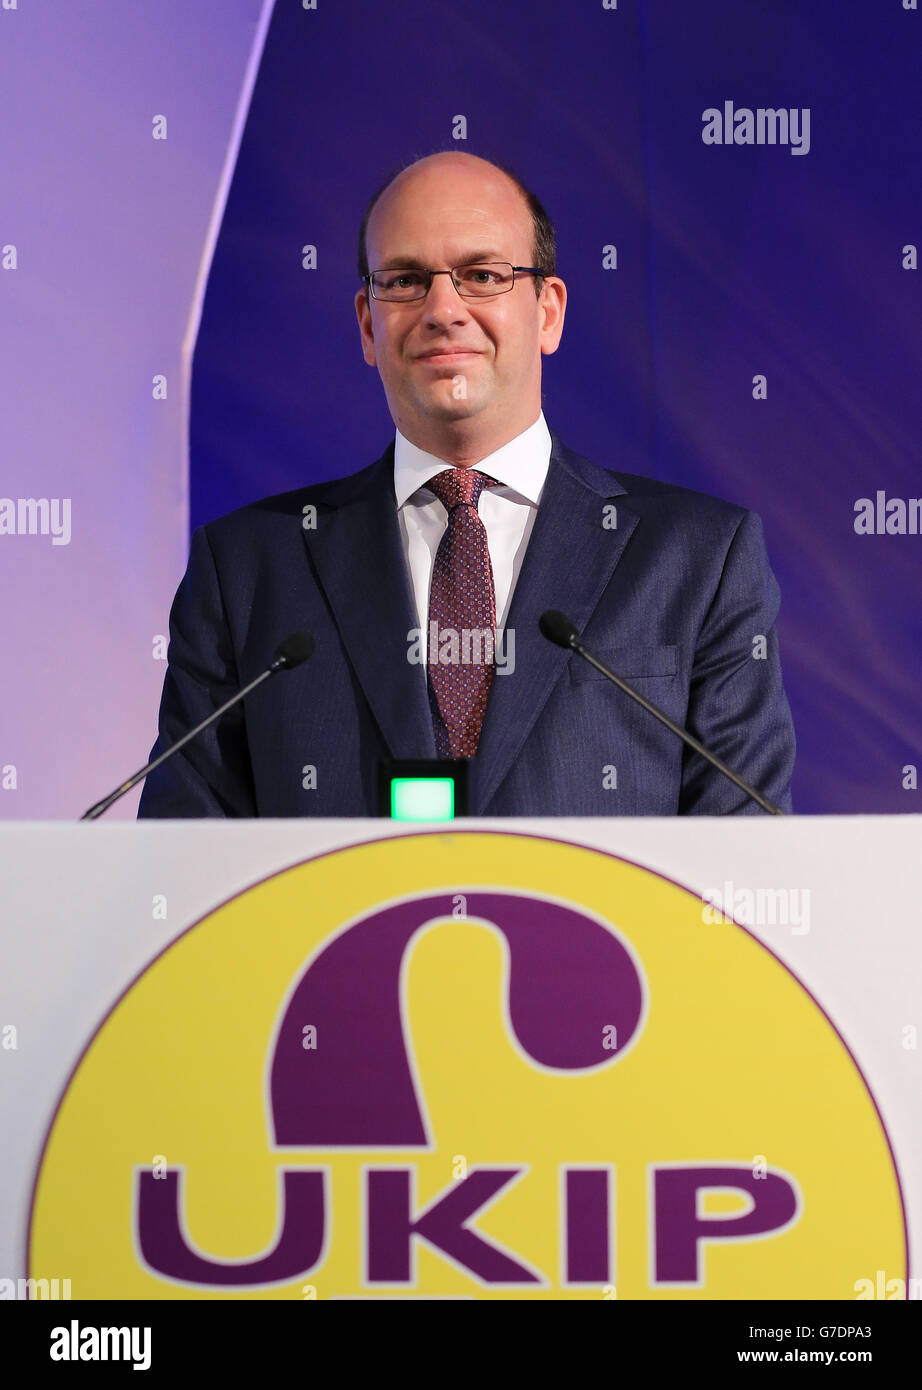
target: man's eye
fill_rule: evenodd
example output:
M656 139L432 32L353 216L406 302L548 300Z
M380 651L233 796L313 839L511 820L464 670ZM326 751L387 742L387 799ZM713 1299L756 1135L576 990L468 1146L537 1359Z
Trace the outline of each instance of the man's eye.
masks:
M388 289L416 287L422 283L423 278L419 272L412 271L396 272L388 276L382 277L381 283Z

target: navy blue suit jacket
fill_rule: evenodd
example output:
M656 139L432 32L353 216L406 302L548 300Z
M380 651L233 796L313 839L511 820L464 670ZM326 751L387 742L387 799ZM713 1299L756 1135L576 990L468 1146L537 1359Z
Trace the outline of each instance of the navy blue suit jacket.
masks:
M770 798L789 810L795 738L781 675L775 627L779 597L756 514L704 494L601 468L570 451L555 434L547 478L507 618L515 634L514 672L494 676L477 753L469 765L472 816L763 814L744 794L575 654L550 644L537 629L541 612L556 607L572 619L592 651ZM374 816L378 759L436 757L425 666L408 661L409 635L418 623L396 515L392 443L380 460L356 474L255 502L194 531L187 570L171 609L168 659L154 757L269 664L280 640L297 629L314 634L316 654L298 669L275 676L147 779L138 816Z

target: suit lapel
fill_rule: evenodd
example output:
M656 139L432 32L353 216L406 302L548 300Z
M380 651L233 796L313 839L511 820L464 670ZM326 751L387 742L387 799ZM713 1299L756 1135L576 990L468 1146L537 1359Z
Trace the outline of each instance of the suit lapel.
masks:
M471 814L482 814L511 766L572 655L540 636L539 617L548 608L559 608L582 631L600 599L640 518L618 502L616 529L604 527L604 501L623 496L625 489L609 474L567 449L552 431L552 452L546 482L510 607L507 629L515 631L515 669L511 674L494 676L480 742L472 767ZM399 530L393 484L393 443L375 464L357 475L332 482L318 509L317 528L302 533L349 659L393 758L432 758L436 756L424 665L409 663L407 634L418 622Z
M359 474L330 485L329 506L319 506L316 529L303 533L345 649L385 741L394 758L435 758L434 736L428 701L425 664L410 664L408 634L418 623L399 531L393 482L394 449L392 443L375 465Z
M618 503L616 528L605 528L605 499L624 495L625 489L608 473L569 451L552 431L553 445L548 473L508 615L507 630L515 631L515 667L510 674L496 674L491 688L478 750L472 765L473 780L471 814L482 814L507 774L557 681L561 678L572 654L543 638L537 625L542 612L558 608L582 631L600 599L640 518Z

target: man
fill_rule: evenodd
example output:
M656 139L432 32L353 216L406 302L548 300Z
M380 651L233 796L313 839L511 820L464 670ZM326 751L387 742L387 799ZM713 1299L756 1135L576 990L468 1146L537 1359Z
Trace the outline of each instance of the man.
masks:
M744 794L583 661L540 635L538 618L549 607L564 611L596 654L772 800L788 809L795 740L780 673L775 626L779 600L757 516L702 494L598 467L570 451L547 427L541 408L541 358L557 350L564 323L567 290L555 272L553 231L541 206L507 171L467 153L444 152L413 163L377 194L362 226L359 259L364 282L355 299L365 361L378 369L397 433L380 460L355 475L257 502L197 530L172 613L157 753L269 665L278 642L293 630L307 630L317 642L313 659L265 684L147 779L139 816L366 816L375 814L377 763L386 758L468 757L471 815L762 814Z

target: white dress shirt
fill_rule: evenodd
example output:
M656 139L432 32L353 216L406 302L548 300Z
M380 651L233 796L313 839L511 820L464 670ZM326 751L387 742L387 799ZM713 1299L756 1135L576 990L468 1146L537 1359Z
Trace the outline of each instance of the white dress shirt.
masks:
M482 489L478 510L486 532L494 580L497 640L499 644L547 475L552 443L542 410L534 424L473 467L497 479L501 486ZM431 579L438 545L447 527L447 508L425 484L431 477L453 466L412 444L397 430L395 446L395 491L401 535L421 630L427 631Z

